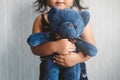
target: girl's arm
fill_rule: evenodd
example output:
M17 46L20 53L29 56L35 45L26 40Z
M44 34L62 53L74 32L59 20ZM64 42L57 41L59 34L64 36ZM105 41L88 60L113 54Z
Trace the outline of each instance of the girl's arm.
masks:
M92 30L91 23L88 23L81 37L83 37L81 38L85 40L85 41L90 43L94 45L95 47L96 45L96 44ZM90 58L90 56L85 56L87 57L83 57L82 61L81 59L80 62L84 62ZM80 54L82 58L83 54L83 53L80 52L79 56Z
M69 53L71 54L66 55L62 56L64 55L58 55L53 58L55 58L55 62L60 65L66 67L70 67L76 64L84 62L88 60L89 58L90 60L90 56L84 56L82 52L80 52L76 54L73 52ZM83 35L82 33L82 37L85 41L90 43L94 45L95 47L96 45L93 35L91 27L91 25L89 22L84 30Z
M88 42L94 45L95 46L96 46L96 42L95 42L92 30L91 25L91 23L88 23L83 32L82 37L81 35L82 39L83 39L87 42Z
M96 44L92 30L91 23L88 23L86 27L83 32L82 36L81 36L83 40L84 40L89 43L90 43L95 46L96 46ZM84 62L89 59L90 59L90 56L88 56L84 57L83 53L81 52L77 55L80 55L80 59L82 59L78 62Z
M75 49L75 45L74 45L66 39L62 39L62 40L47 42L42 44L36 47L31 47L31 49L33 53L34 54L40 56L45 56L53 54L55 52L67 54L69 51L74 51ZM32 33L35 33L42 32L42 27L41 18L42 20L41 16L38 16L35 20L33 26Z
M54 53L54 50L52 46L53 46L51 42L46 43L41 45L43 46L31 47L31 49L33 53L34 54L39 56L43 56L51 54L53 51ZM39 16L35 19L33 26L32 33L35 33L42 32L42 26L41 21L42 17L40 16ZM45 53L44 48L45 50L47 45L49 48L50 49L46 50L46 51ZM45 45L46 45L46 46L45 47ZM48 52L47 53L47 51L48 51ZM44 53L44 54L43 55L43 53Z

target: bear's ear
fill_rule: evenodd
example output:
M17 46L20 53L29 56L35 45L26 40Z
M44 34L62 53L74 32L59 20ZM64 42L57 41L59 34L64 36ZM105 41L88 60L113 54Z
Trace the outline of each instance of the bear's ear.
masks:
M90 19L90 13L87 11L81 11L79 12L83 19L83 23L84 21L85 27L87 25Z
M55 14L58 12L58 8L56 7L52 7L48 12L48 20L52 20L51 19L54 15Z

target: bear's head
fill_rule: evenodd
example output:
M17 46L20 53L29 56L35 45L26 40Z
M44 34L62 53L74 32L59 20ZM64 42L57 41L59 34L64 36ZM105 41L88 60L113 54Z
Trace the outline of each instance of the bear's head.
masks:
M51 31L56 33L58 34L63 38L79 38L81 35L83 31L85 26L83 18L80 14L80 13L72 9L66 9L68 8L60 10L58 8L54 7L52 8L51 9L48 13L48 19L50 23L51 27Z

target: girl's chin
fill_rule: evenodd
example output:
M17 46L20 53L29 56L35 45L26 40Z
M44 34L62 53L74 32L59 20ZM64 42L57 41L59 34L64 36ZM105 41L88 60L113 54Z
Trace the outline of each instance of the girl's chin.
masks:
M65 9L67 7L59 6L55 6L59 9Z

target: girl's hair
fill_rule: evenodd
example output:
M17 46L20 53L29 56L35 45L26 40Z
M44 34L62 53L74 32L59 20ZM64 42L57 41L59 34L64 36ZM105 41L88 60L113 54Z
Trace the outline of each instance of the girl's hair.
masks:
M40 11L42 13L48 10L47 0L37 0L34 2L35 6L39 7L34 11ZM89 9L86 7L82 7L80 3L82 1L80 0L74 0L73 5L72 7L76 7L80 10L85 9Z

